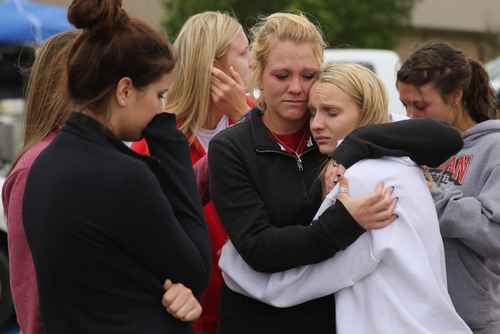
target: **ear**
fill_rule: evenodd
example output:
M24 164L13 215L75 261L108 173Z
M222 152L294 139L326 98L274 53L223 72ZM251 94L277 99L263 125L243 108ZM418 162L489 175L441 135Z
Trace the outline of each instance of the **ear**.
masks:
M128 77L122 77L118 82L116 86L115 95L116 101L118 105L122 107L126 107L130 102L130 98L132 97L134 90L134 88L132 80Z
M454 91L448 96L448 103L455 107L457 107L461 105L462 104L463 96L463 89L458 89Z

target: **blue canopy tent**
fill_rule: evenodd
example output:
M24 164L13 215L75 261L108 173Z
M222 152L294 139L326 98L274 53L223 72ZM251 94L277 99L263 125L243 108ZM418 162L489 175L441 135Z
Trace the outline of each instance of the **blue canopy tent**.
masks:
M0 44L23 44L30 43L39 44L52 35L73 28L67 20L67 15L66 11L63 7L32 2L27 0L0 0Z

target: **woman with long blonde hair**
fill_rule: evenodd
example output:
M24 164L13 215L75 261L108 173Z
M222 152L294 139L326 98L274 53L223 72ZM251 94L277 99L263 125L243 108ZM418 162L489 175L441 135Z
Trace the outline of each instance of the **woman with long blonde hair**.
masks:
M31 166L40 153L50 144L59 130L73 110L65 88L66 80L66 57L71 45L78 35L75 30L61 33L50 38L37 50L36 58L31 70L27 88L24 145L18 157L15 161L3 187L2 198L8 226L9 269L11 285L18 323L23 333L28 334L42 333L38 300L38 291L35 271L31 254L24 230L22 216L22 204L26 182Z
M234 17L224 13L209 11L192 16L184 24L174 44L177 60L174 71L175 81L169 90L165 109L177 115L177 125L189 141L192 164L206 167L206 154L211 139L217 134L239 120L248 109L251 102L246 95L249 72L249 56L248 41L241 25ZM201 333L215 334L217 329L219 293L222 278L217 263L219 252L227 237L212 203L207 201L204 206L204 212L212 243L212 253L213 263L209 287L202 293L201 300L204 311L201 318L193 324L194 329ZM133 143L133 149L142 154L148 154L148 148L144 141ZM205 167L199 175L205 180L207 172Z

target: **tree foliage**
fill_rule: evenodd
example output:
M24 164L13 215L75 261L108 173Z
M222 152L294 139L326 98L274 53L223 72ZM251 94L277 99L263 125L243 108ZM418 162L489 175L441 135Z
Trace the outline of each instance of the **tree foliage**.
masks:
M380 48L390 49L395 46L399 33L409 22L410 16L416 0L263 0L164 0L166 11L164 26L172 41L188 17L194 14L209 10L217 10L229 12L239 19L245 29L250 28L256 21L258 17L279 11L302 11L314 22L320 26L329 45L333 47Z

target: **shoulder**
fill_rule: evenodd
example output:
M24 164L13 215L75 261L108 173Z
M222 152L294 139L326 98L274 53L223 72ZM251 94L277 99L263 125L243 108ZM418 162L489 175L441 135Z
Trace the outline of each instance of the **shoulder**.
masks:
M211 141L209 151L214 147L227 147L240 148L245 149L251 146L253 146L252 123L255 122L254 117L258 117L260 116L251 115L244 118L237 123L223 130L216 135Z
M46 149L48 145L52 142L55 137L56 133L50 133L49 135L26 151L19 159L14 168L12 172L15 172L24 169L29 170L34 162L40 154L40 153Z
M385 157L378 159L367 159L359 161L351 167L347 169L346 174L355 176L359 175L365 178L375 178L386 177L396 175L406 171L412 171L418 169L417 165L410 159L405 157Z
M235 124L223 130L216 135L212 140L219 141L225 141L229 142L245 138L248 134L251 127L250 120L246 119L242 119L242 120Z
M395 186L399 187L408 183L414 184L416 182L420 184L423 177L419 167L412 161L408 158L385 157L380 159L370 159L362 160L346 170L345 175L349 182L349 186L355 191L352 193L360 195L374 190L378 183L383 182L385 186Z

